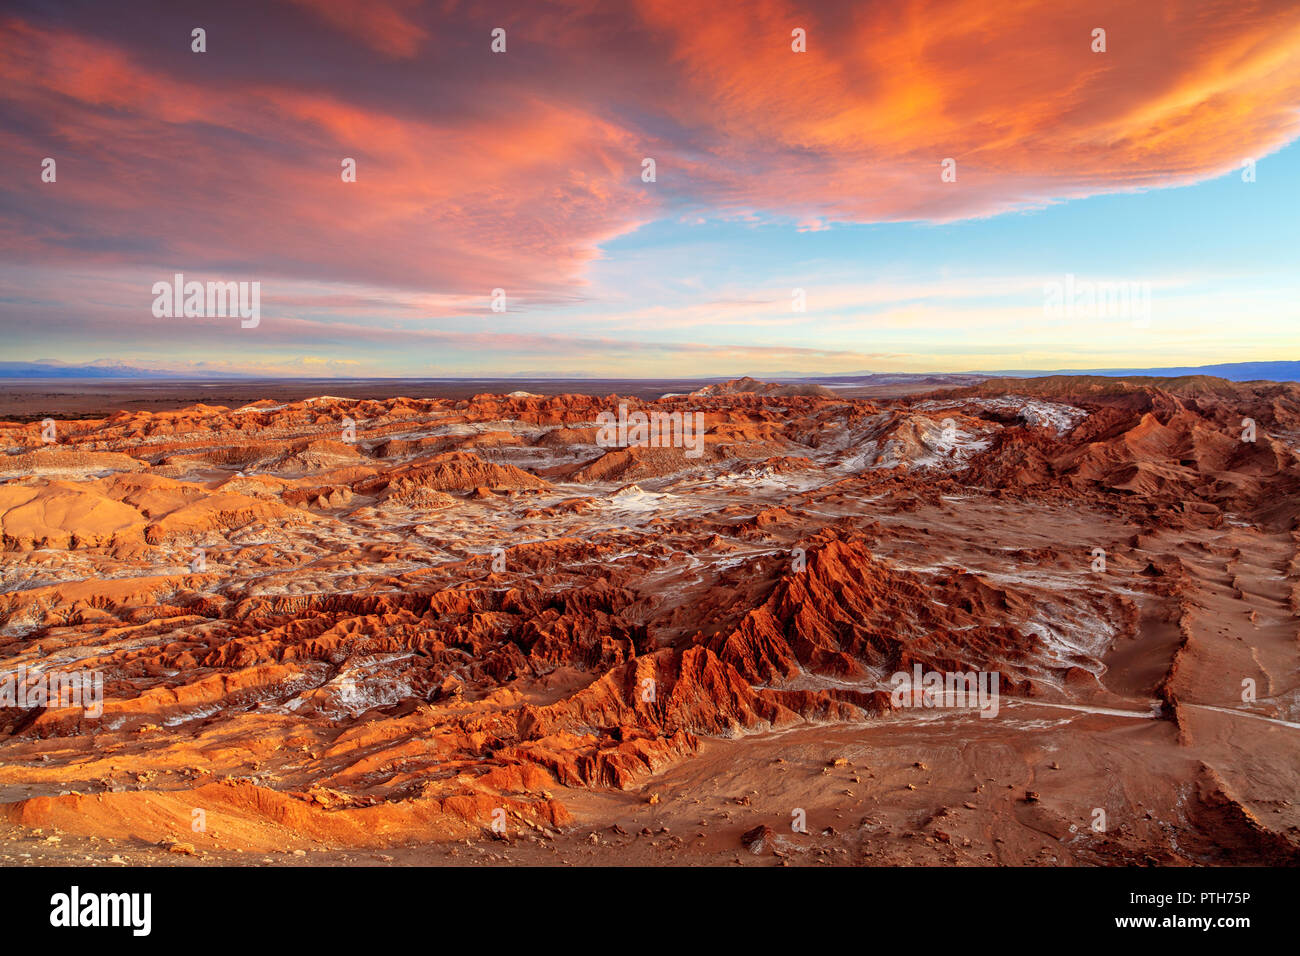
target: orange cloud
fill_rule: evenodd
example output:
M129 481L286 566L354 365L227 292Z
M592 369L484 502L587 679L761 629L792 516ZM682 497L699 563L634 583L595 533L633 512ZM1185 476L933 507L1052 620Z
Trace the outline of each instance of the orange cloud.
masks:
M372 49L392 58L409 58L415 55L429 34L412 19L412 15L420 6L419 0L289 0L345 35L358 38Z
M809 231L842 221L955 220L1102 192L1196 181L1268 153L1300 135L1300 7L1292 1L1167 0L1163 3L949 0L870 4L849 0L803 5L777 0L710 6L679 0L637 0L624 8L577 0L491 12L512 25L510 53L493 55L473 6L293 0L270 9L358 42L357 56L336 71L320 69L307 38L279 21L275 55L225 44L205 55L161 53L141 31L81 32L75 22L11 18L0 22L0 95L13 122L0 129L0 148L22 172L1 185L0 253L9 259L240 270L465 295L486 295L494 287L539 298L573 295L601 243L662 215L778 215ZM62 172L56 190L37 181L40 158L57 154ZM358 160L359 182L340 182L342 157ZM658 183L639 181L644 156L658 160ZM957 182L940 181L940 160L956 160ZM791 30L807 30L807 53L791 51ZM1106 30L1106 53L1090 49L1095 28Z
M6 222L0 246L10 256L67 256L69 245L83 261L141 261L163 267L239 262L260 274L323 277L488 296L493 287L536 299L575 281L600 242L648 218L652 196L640 182L636 136L575 104L521 95L498 104L489 115L461 117L454 123L365 109L328 90L307 92L255 82L218 84L168 76L118 50L66 31L46 32L14 20L0 24L0 72L9 100L27 113L49 118L50 140L37 145L0 129L0 143L33 169L53 152L62 172L54 191L25 176L23 191L37 213L28 225ZM76 207L73 235L48 223L49 200ZM345 156L358 162L358 182L344 184L339 173Z
M1300 135L1300 7L1291 2L1238 3L1233 0L1133 4L1127 0L1072 5L1053 0L997 5L978 0L915 0L899 4L836 3L809 5L763 0L692 15L680 1L644 0L637 6L649 27L668 35L686 94L668 107L685 127L709 129L713 156L730 172L725 197L736 206L853 221L910 218L947 220L1104 191L1188 182L1223 172L1245 158L1265 155ZM956 159L957 182L941 182L939 162ZM791 51L791 30L806 30L807 53ZM1095 28L1105 29L1106 52L1092 52Z

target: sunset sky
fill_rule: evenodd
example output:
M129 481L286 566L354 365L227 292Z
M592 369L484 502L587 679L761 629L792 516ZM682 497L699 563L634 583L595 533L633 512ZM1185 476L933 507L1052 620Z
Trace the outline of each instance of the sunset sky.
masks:
M6 3L0 18L0 359L117 362L153 368L319 375L638 377L1167 366L1300 358L1300 3L1280 2L901 0L897 2L465 2L231 0L218 4ZM229 318L155 318L151 286L179 272L189 280L261 282L261 323L250 329ZM1149 287L1150 317L1046 314L1045 286L1068 279ZM494 288L505 289L508 312L489 309ZM206 30L206 53L191 51L193 28ZM506 29L506 53L490 50L495 27ZM340 177L344 157L356 159L357 182ZM42 182L43 158L56 159L56 181ZM793 29L806 30L806 53L791 50ZM656 182L642 182L643 158L655 159ZM956 160L956 182L940 178L946 158ZM1095 28L1105 29L1106 52L1093 52ZM794 310L793 289L805 290L806 312Z

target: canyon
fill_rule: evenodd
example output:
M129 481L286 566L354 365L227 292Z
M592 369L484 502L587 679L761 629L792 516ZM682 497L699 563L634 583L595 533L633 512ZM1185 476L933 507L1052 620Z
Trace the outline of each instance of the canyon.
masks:
M778 386L747 379L664 396L506 393L454 397L313 398L58 417L51 437L40 409L0 425L0 679L22 674L94 675L103 685L99 706L0 706L0 861L11 863L344 865L370 863L829 865L1192 865L1300 863L1300 648L1299 644L1300 385L1215 379L1049 376L854 399L820 386ZM1000 698L994 714L893 695L896 672L991 675ZM608 446L600 423L635 412L704 422L696 444Z

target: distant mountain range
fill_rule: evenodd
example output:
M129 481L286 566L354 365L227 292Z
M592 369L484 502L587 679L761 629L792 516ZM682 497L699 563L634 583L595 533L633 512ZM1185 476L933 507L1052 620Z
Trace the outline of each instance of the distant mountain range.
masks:
M1238 382L1260 380L1287 382L1300 381L1300 361L1224 363L1215 365L1154 368L1103 369L1081 369L1046 371L1007 371L996 374L1015 377L1037 377L1045 375L1099 375L1119 377L1132 376L1153 376L1176 377L1195 375L1207 375Z
M968 384L989 377L1038 377L1051 375L1153 376L1176 377L1191 375L1208 375L1239 382L1257 380L1300 383L1300 361L1275 361L1155 368L1024 370L1005 370L993 372L935 373L875 373L867 371L817 376L794 373L770 373L753 377L770 382L805 382L830 385L880 385L932 381L935 385ZM78 365L51 360L28 362L0 362L0 379L81 379L220 380L268 378L274 377L226 371L183 371L148 369L107 360ZM514 377L536 380L576 380L595 377L571 372L547 375L534 372ZM724 381L737 376L701 376L693 381L708 382ZM434 377L411 377L425 381Z
M1300 382L1300 361L1278 361L1274 362L1251 362L1193 366L1106 369L1002 370L989 372L937 373L876 373L866 372L819 376L779 375L755 376L770 381L797 381L833 385L879 385L924 382L931 382L937 385L956 385L971 384L982 379L1003 377L1032 378L1056 375L1096 375L1112 377L1137 377L1141 376L1178 377L1197 375L1211 376L1238 382L1261 380L1283 382Z
M106 360L79 365L50 360L31 362L0 362L0 379L244 379L252 376L224 371L202 371L188 370L184 372L147 369Z

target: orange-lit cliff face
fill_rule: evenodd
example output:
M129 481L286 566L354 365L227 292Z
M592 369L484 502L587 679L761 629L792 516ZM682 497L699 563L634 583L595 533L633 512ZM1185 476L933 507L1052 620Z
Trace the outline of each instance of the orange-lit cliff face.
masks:
M148 860L154 843L182 843L208 861L300 848L324 862L421 841L448 855L503 826L505 860L725 861L750 844L793 861L974 863L1295 862L1298 703L1286 680L1297 665L1294 607L1300 395L1295 387L1187 379L1159 385L1057 377L874 402L747 381L656 402L585 396L479 396L470 401L318 399L62 421L1 426L0 668L6 674L98 674L103 690L95 708L0 700L0 798L19 839L56 827L71 845ZM628 412L703 414L702 454L679 447L609 447L597 423L624 401ZM896 673L980 674L997 688L987 706L935 706L918 687L897 694ZM808 814L808 834L788 831L793 807Z

